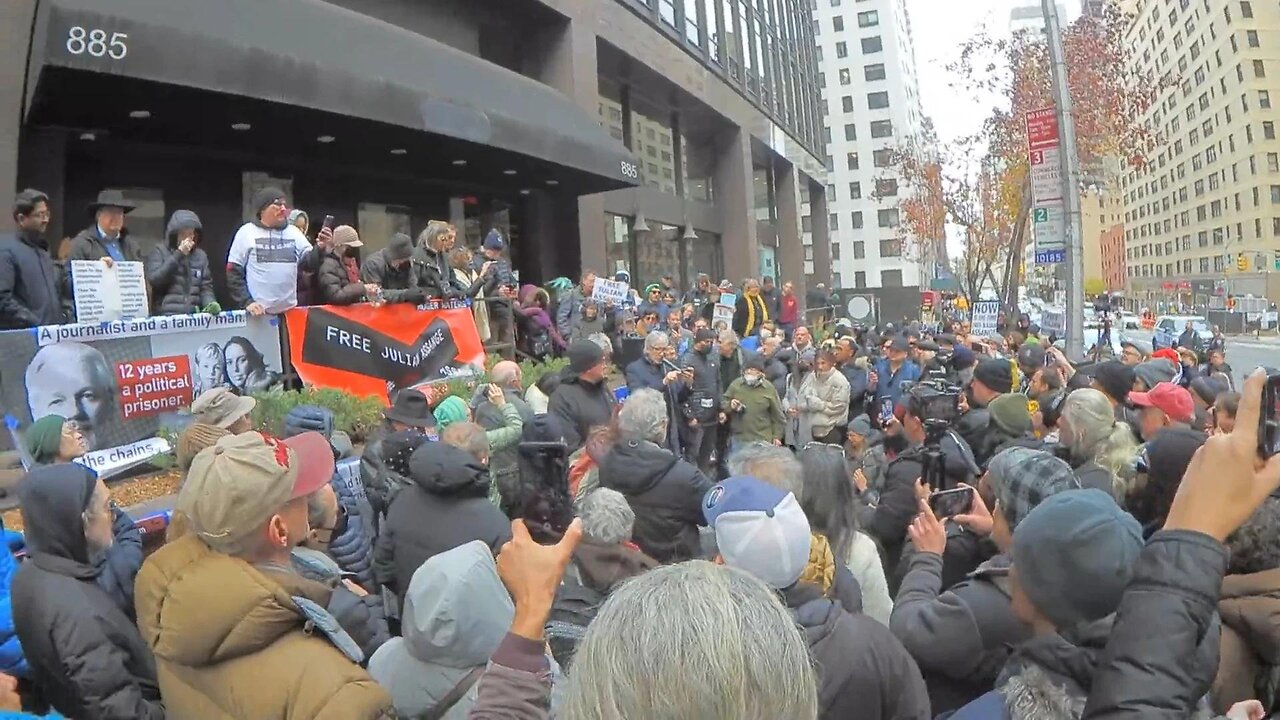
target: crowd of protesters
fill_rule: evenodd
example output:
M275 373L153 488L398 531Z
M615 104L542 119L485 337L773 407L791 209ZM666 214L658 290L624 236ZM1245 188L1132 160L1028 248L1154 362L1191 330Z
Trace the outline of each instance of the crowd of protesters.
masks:
M0 708L74 718L647 718L1000 719L1263 717L1280 708L1280 636L1272 621L1280 607L1280 460L1259 458L1265 372L1257 371L1236 392L1219 347L1146 353L1131 345L1119 360L1074 363L1027 322L999 338L976 337L965 324L806 328L792 284L751 278L734 287L702 276L683 294L665 280L619 307L594 300L592 272L575 285L516 290L500 235L486 237L480 266L457 250L452 226L432 222L417 243L401 237L353 269L354 228L324 228L314 246L275 190L258 195L258 219L238 232L227 269L234 302L254 313L273 313L299 302L299 273L313 271L322 302L402 302L494 292L485 321L493 334L534 327L533 343L569 362L526 388L518 363L502 360L468 398L435 384L394 393L377 433L355 448L325 408L303 405L290 410L279 438L251 428L255 400L223 387L202 391L176 447L182 481L165 535L150 542L92 470L73 462L86 443L74 423L37 422L27 440L39 461L17 489L26 537L5 536L26 558L0 557ZM19 198L19 236L0 250L0 310L31 325L54 319L68 286L40 242L48 199ZM170 222L173 240L148 273L171 308L197 308L206 298L192 287L199 220L186 214ZM105 207L76 252L129 258L115 207ZM731 317L714 312L724 293L736 297Z

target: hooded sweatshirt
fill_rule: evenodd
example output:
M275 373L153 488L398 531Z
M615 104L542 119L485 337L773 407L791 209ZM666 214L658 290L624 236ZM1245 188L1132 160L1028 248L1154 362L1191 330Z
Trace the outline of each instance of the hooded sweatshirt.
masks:
M166 231L167 242L157 244L148 255L145 264L146 278L151 287L151 302L154 313L169 315L187 314L197 312L215 302L212 277L207 254L198 245L185 255L178 250L178 234L184 230L195 230L198 234L202 229L201 221L194 211L180 209L174 212L168 223Z
M29 474L19 489L30 557L19 570L12 587L14 623L40 694L66 717L110 719L165 717L152 655L130 619L96 581L99 573L86 542L83 512L89 505L98 479L92 471L78 464L60 464L40 468Z
M485 666L505 635L514 616L514 606L497 573L492 551L485 543L476 540L430 558L415 572L409 585L402 614L402 637L394 638L379 649L370 660L369 670L374 679L391 693L395 709L401 717L415 718L431 712L442 720L462 720L475 702L479 676L470 673ZM465 682L468 690L447 709L438 705L456 687Z
M397 591L403 606L410 580L419 567L429 558L474 540L482 540L495 554L511 536L509 519L488 499L490 483L488 468L464 450L439 442L427 442L416 449L410 457L409 466L411 483L397 495L391 505L377 541L374 563L375 580Z

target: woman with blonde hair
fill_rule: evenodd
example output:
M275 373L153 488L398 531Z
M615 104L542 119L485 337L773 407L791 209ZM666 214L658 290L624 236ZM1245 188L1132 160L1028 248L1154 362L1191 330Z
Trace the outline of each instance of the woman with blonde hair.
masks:
M419 285L430 298L454 298L461 295L460 289L454 279L454 274L448 256L456 241L456 227L444 221L432 220L416 239L413 260L413 264L419 276Z
M1074 390L1065 400L1058 426L1062 446L1069 449L1069 461L1083 488L1095 488L1105 491L1122 503L1134 474L1134 463L1138 450L1131 428L1124 421L1117 421L1110 400L1102 392L1089 388Z
M483 301L484 277L473 267L473 252L467 246L456 246L448 253L453 277L456 283L467 290L463 293L473 300L472 307L474 319L482 342L487 343L490 339L489 314L488 304Z

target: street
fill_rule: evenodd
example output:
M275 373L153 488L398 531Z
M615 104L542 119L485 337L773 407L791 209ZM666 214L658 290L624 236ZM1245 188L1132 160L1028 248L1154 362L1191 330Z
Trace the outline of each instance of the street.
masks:
M1245 376L1255 368L1261 366L1280 368L1280 337L1264 334L1260 339L1249 336L1229 336L1227 342L1226 360L1233 370L1233 379L1238 387ZM1130 331L1125 332L1122 336L1150 344L1152 337L1151 331Z

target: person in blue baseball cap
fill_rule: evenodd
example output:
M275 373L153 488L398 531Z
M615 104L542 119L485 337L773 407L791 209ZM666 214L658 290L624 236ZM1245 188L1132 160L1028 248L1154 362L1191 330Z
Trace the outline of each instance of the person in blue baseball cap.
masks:
M931 717L927 691L918 666L898 640L883 625L862 613L860 592L855 602L837 590L831 598L816 584L800 580L810 562L811 547L830 547L813 541L810 525L795 495L751 476L733 476L710 489L703 499L703 513L709 527L713 528L719 551L718 562L748 572L779 592L791 615L804 634L819 671L819 718L866 717L868 699L878 706L880 717L909 718ZM833 570L837 575L850 573L842 563L835 563ZM854 583L851 576L846 580L836 579L832 589Z

